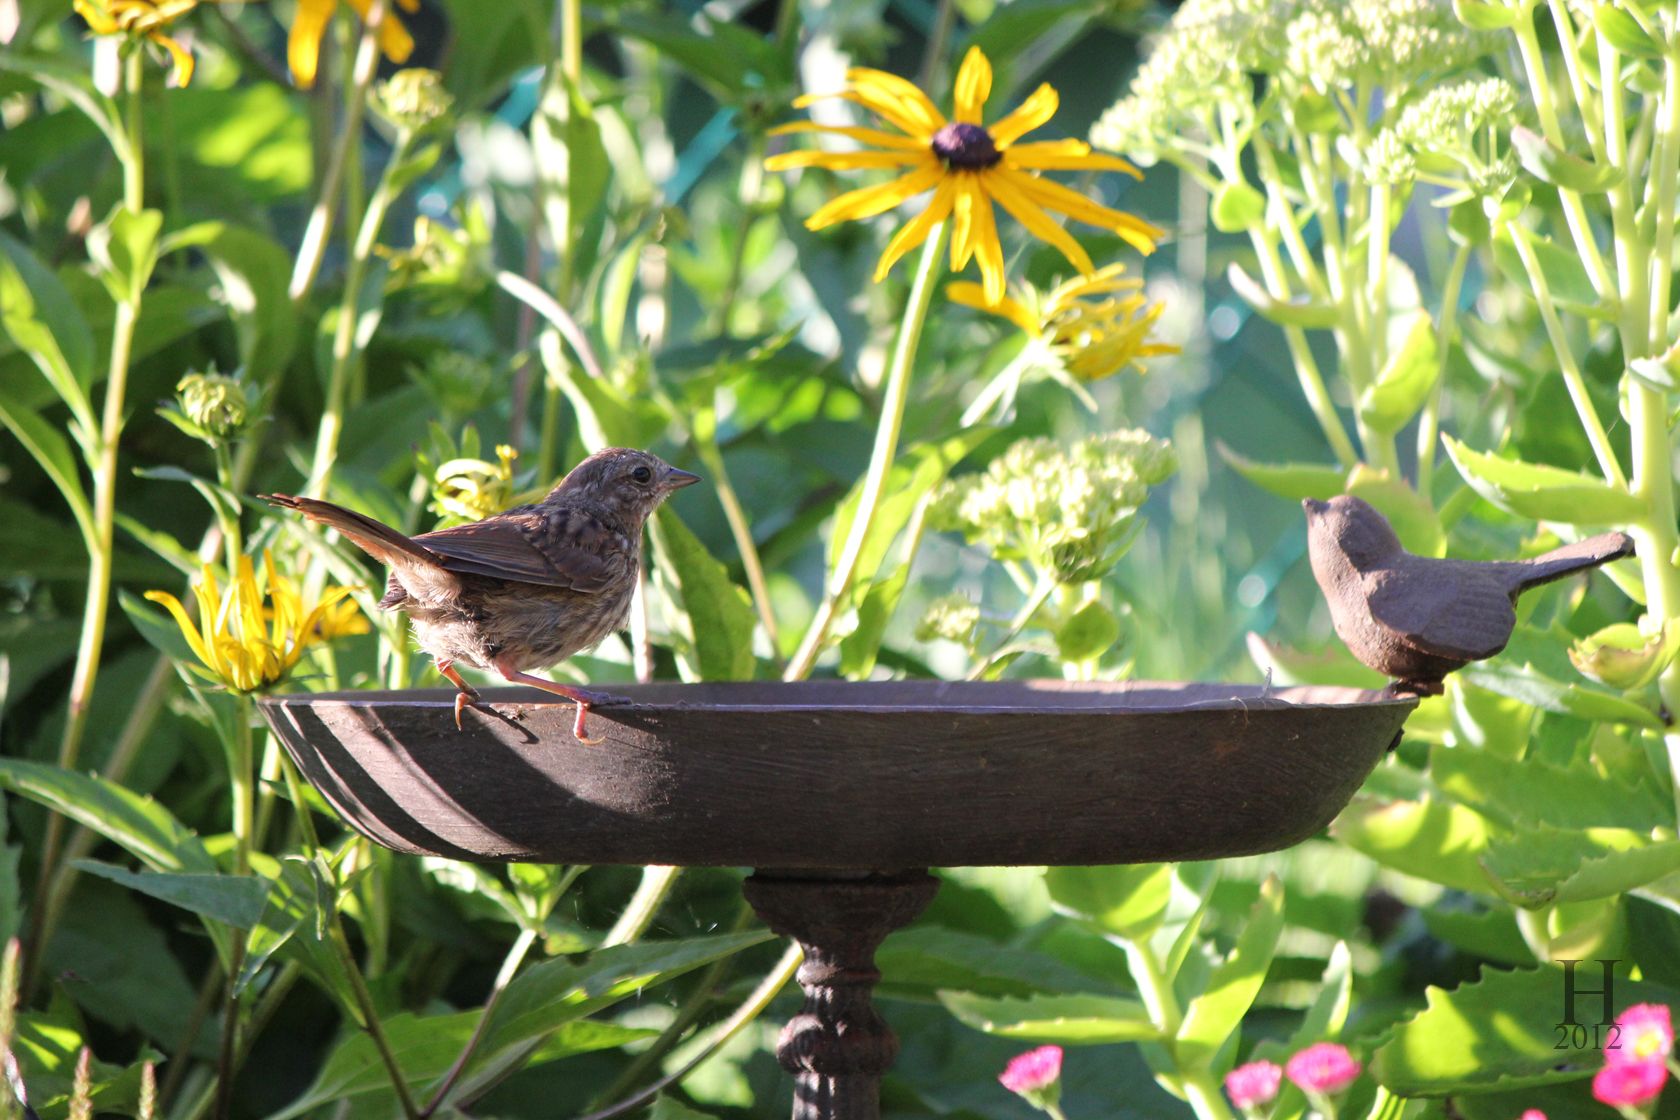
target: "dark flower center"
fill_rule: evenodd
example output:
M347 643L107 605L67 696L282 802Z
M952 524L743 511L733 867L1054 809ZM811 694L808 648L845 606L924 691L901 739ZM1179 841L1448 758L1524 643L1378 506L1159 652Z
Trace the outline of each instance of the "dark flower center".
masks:
M949 168L957 170L977 170L994 166L1002 158L990 134L981 126L970 123L952 122L944 125L933 135L931 149Z

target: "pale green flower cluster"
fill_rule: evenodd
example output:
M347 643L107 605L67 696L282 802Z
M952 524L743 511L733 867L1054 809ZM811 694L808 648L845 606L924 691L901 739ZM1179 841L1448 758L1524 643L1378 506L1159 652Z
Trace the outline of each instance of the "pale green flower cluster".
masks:
M1426 78L1459 68L1491 49L1490 37L1468 30L1457 18L1447 0L1301 0L1288 24L1285 39L1288 45L1287 69L1298 82L1325 91L1374 83L1390 88L1407 86Z
M981 619L980 606L962 593L953 593L934 600L928 605L914 632L917 641L926 642L938 638L968 645Z
M1477 195L1499 197L1516 177L1517 163L1510 153L1499 154L1500 138L1517 112L1517 91L1502 78L1484 77L1463 80L1437 87L1405 107L1395 123L1380 134L1367 157L1374 175L1387 177L1387 181L1411 180L1420 170L1437 181L1449 176Z
M1043 577L1064 585L1098 579L1108 571L1130 545L1139 509L1151 488L1175 472L1178 460L1169 443L1137 429L1092 436L1068 446L1044 438L1019 440L982 472L947 481L935 503L932 522L939 528L959 531L972 543L984 546L1000 561L1025 561Z
M444 87L442 77L437 71L423 68L405 68L375 87L371 104L376 113L396 128L418 133L447 116L453 107L453 98Z

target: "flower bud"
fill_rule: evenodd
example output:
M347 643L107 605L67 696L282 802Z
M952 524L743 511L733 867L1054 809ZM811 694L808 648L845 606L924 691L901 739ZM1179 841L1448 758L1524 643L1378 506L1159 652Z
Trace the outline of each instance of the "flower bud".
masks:
M243 384L236 378L211 372L186 374L176 385L179 413L196 428L201 438L212 441L225 440L246 424L249 404Z
M1057 1107L1060 1095L1060 1080L1063 1057L1063 1048L1053 1045L1045 1045L1019 1055L1010 1061L999 1078L1000 1083L1039 1110L1049 1112Z
M935 600L929 604L916 628L915 635L918 641L926 642L938 638L965 644L970 642L981 617L980 606L961 593L953 593Z
M1680 646L1680 626L1664 624L1651 627L1647 620L1646 624L1621 623L1610 625L1573 644L1568 652L1571 661L1582 675L1598 683L1623 691L1638 689L1650 684L1673 659Z
M436 71L423 68L405 68L375 88L371 105L379 116L398 129L418 133L445 116L452 110L453 98L443 87L441 75Z

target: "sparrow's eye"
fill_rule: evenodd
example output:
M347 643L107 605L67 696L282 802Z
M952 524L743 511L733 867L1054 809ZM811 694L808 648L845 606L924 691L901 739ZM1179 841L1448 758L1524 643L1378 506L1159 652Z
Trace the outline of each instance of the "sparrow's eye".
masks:
M634 481L641 484L645 484L651 481L652 477L652 472L647 466L639 466L633 470L631 476Z

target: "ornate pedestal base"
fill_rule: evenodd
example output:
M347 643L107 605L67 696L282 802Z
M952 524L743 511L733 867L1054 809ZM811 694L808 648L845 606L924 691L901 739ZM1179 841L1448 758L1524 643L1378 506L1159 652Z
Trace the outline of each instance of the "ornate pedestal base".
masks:
M880 978L872 957L888 933L910 923L933 900L939 881L923 871L887 873L805 872L772 873L760 871L744 883L745 898L771 930L799 941L806 957L796 977L807 995L803 1010L785 1026L776 1049L779 1063L796 1078L793 1120L879 1120L879 1082L897 1057L898 1039L872 1005L872 990Z

